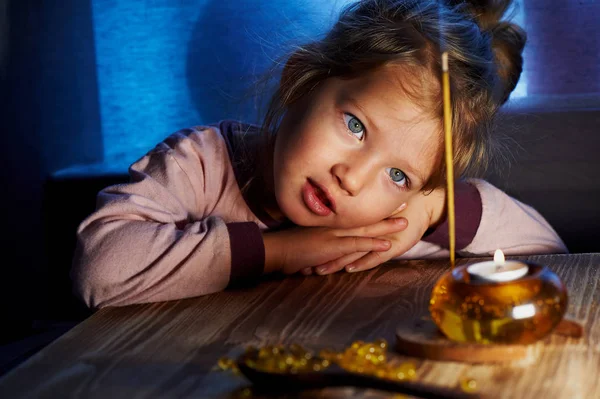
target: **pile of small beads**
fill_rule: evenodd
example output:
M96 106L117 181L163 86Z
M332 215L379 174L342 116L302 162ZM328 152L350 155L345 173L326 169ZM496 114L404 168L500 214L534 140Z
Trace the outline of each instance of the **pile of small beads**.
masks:
M289 373L296 373L320 371L326 368L331 364L329 360L316 357L310 352L295 343L286 348L282 345L270 346L265 346L258 349L252 346L248 347L241 359L249 366L255 369L272 372ZM229 358L222 358L218 360L218 365L221 370L232 370L235 374L239 373L235 361Z
M270 372L293 373L318 372L330 366L331 362L327 359L317 357L311 352L296 344L292 344L287 348L281 345L275 346L266 346L257 350L253 348L247 348L245 356L245 363L249 366L256 369Z
M387 350L388 344L384 339L380 339L373 342L354 341L350 347L341 352L333 352L325 350L320 352L320 357L327 359L337 364L348 371L357 373L370 375L382 378L394 380L401 380L414 379L416 376L416 367L414 363L410 362L406 362L398 364L388 361L387 354Z
M272 372L291 373L317 372L327 368L334 363L350 372L371 375L381 378L399 380L414 379L416 375L416 366L412 363L408 362L397 365L387 361L387 342L382 339L371 343L360 341L353 342L351 346L340 352L325 349L319 352L318 356L294 343L287 348L280 346L265 346L259 349L250 346L242 357L247 365L256 369ZM218 365L221 370L231 370L237 373L237 368L233 360L226 358L220 358Z

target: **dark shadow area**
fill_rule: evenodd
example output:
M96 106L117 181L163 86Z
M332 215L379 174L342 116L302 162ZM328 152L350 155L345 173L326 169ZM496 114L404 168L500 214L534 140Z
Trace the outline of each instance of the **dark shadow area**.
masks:
M32 0L3 0L6 4L7 38L6 78L3 83L2 132L6 144L2 172L2 186L6 191L3 197L4 225L8 227L3 241L5 264L1 281L3 326L0 335L0 342L6 342L40 332L40 327L33 327L33 320L51 319L63 313L62 305L54 302L57 286L53 286L54 278L70 269L70 261L50 260L45 251L44 231L54 236L62 224L56 210L49 209L46 220L52 220L52 225L44 225L43 202L45 180L53 171L72 164L99 162L103 153L96 77L94 39L90 3L82 0L67 0L59 2L47 2ZM79 200L78 191L72 191L71 201ZM66 197L58 197L55 201L61 202Z
M504 111L499 119L497 133L510 138L508 158L512 158L511 162L503 164L500 168L490 173L488 180L515 198L535 208L554 228L572 253L599 252L600 248L596 232L600 223L600 214L598 210L600 203L600 157L596 156L600 148L600 136L596 134L600 121L600 96L587 107L580 103L572 109L562 101L552 104L548 99L542 107L537 104L532 104L526 99L520 100L518 105Z

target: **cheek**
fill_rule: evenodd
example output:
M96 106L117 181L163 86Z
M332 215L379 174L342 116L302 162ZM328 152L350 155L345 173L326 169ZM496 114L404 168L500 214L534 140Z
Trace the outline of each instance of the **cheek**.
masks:
M302 125L303 130L298 129L293 131L286 132L286 137L282 137L277 139L275 151L275 165L285 170L299 170L299 168L311 170L316 173L315 169L322 169L332 165L341 150L335 136L335 132L329 127L322 125Z
M394 187L385 187L385 182L381 182L379 186L372 188L369 193L359 200L353 202L351 209L348 209L347 216L352 220L352 224L359 226L376 223L393 215L394 213L403 202L408 202L409 195L402 193L398 193Z

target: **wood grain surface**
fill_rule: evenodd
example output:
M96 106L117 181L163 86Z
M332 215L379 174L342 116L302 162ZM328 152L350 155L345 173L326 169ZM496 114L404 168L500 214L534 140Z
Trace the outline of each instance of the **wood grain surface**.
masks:
M356 340L368 341L384 337L393 345L396 325L401 320L418 314L426 308L432 285L449 266L447 261L394 261L367 272L352 274L342 272L328 276L273 278L266 279L256 286L185 300L100 310L0 380L0 398L82 397L87 398L240 398L245 396L248 383L240 376L212 370L221 356L236 357L248 345L283 344L298 343L315 350L325 348L341 349ZM600 254L522 256L520 258L549 266L565 283L571 297L567 316L583 325L585 335L578 339L553 335L537 345L540 354L535 362L499 365L476 365L430 361L394 355L397 361L411 360L416 364L418 381L458 388L463 378L476 379L479 393L488 398L600 398L600 286ZM393 396L380 392L346 388L288 394L282 397L357 398L380 398ZM476 261L462 259L458 264Z

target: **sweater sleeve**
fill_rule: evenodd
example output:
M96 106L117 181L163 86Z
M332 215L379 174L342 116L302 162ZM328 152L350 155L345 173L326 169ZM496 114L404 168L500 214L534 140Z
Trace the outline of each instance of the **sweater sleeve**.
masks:
M533 208L511 197L488 182L478 179L471 179L470 183L476 187L481 195L482 209L481 221L476 234L471 242L461 250L463 256L491 256L496 249L501 249L507 255L545 254L552 253L568 253L568 249L555 231L542 215Z
M264 247L259 227L254 221L228 219L229 213L220 209L234 209L241 196L233 201L226 196L231 192L239 192L226 149L216 129L190 130L175 133L130 167L130 183L106 188L99 193L96 211L82 222L77 231L77 245L71 273L76 294L90 307L118 306L139 303L171 300L202 295L222 290L236 278L246 278L261 274L264 266Z
M455 202L457 255L465 257L492 256L496 249L501 249L507 255L517 255L555 253L568 253L566 246L551 226L535 209L513 198L484 180L476 179L469 179L456 185ZM444 221L432 232L399 258L406 259L443 258L449 256L448 222Z

